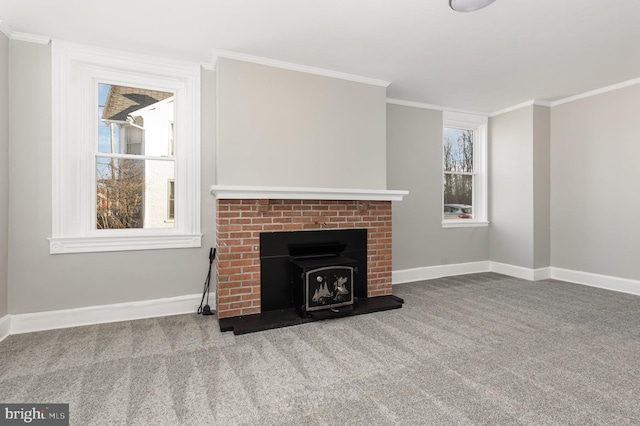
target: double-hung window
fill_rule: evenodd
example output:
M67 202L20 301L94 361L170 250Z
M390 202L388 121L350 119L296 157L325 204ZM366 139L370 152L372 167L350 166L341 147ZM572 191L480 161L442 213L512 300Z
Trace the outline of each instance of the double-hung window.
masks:
M443 167L442 220L443 227L487 226L487 117L469 114L448 112L443 113L444 120L443 133Z
M53 220L50 253L64 253L197 247L201 245L200 222L200 65L191 63L132 54L56 41L52 44L53 66Z

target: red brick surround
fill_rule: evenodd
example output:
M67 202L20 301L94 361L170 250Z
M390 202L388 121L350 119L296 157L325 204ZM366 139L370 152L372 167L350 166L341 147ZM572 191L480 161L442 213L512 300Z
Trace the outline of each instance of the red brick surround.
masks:
M218 258L216 266L217 286L217 316L221 318L260 313L260 278L259 235L263 232L364 228L368 229L367 253L368 271L367 296L371 297L391 294L392 248L392 212L391 201L298 200L281 199L217 199L216 242Z

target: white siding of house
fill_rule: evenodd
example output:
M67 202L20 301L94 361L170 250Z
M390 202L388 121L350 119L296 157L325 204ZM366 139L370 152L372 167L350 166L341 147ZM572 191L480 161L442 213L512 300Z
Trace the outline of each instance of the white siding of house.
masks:
M144 209L144 228L170 228L174 227L174 222L168 220L168 189L169 181L174 179L175 166L173 161L148 160L145 164L145 186ZM145 131L145 155L159 157L169 157L170 125L174 118L173 97L165 100L152 105L132 115L138 115L143 118Z

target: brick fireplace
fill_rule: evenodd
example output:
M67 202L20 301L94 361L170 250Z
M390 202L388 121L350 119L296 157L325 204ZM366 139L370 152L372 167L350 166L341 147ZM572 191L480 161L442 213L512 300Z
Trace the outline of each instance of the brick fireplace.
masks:
M216 243L218 256L216 266L217 287L216 292L216 306L218 318L235 317L261 313L260 233L340 229L367 229L367 298L392 294L392 201L401 200L406 191L293 188L273 188L214 186L211 191L216 198Z

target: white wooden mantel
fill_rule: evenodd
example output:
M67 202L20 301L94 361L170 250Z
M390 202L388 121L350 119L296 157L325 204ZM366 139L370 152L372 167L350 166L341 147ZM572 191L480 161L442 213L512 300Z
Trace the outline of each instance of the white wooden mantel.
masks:
M403 197L410 192L403 190L353 189L341 188L323 188L301 187L278 187L256 186L213 185L210 190L211 194L218 199L285 199L308 200L345 200L368 201L402 201Z

